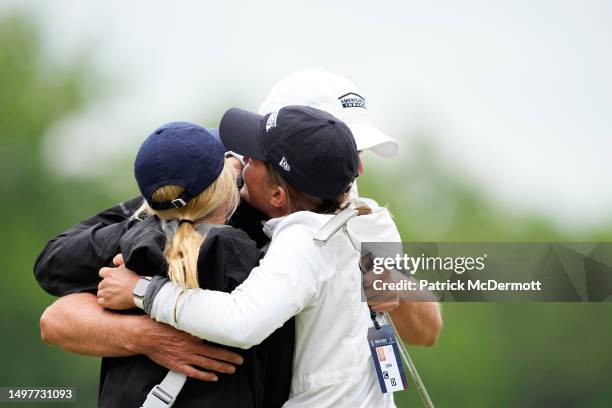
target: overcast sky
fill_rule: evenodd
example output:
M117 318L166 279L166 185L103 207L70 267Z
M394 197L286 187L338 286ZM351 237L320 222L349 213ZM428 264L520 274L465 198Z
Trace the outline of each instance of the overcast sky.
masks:
M271 85L286 74L302 68L320 66L353 79L365 93L374 122L408 147L407 136L422 128L430 130L432 142L448 164L509 206L543 213L570 226L592 226L612 219L612 113L612 1L595 1L487 1L417 1L199 2L110 1L94 2L59 0L46 2L5 0L4 6L26 7L40 20L48 51L57 61L68 60L84 47L89 47L100 72L115 80L103 99L58 126L49 134L51 152L63 152L57 161L67 173L86 174L104 171L104 163L122 149L133 149L155 125L172 120L218 120L219 109L239 102L244 108L257 109Z

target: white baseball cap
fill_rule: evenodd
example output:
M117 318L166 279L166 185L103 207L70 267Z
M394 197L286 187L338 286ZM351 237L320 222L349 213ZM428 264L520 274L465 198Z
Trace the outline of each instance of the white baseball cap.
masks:
M272 87L266 99L259 108L259 113L263 115L280 110L283 106L294 105L306 105L326 111L347 124L354 136L358 150L364 150L369 149L378 154L385 157L393 157L398 151L398 142L377 128L370 124L369 113L366 108L366 100L360 90L348 79L319 68L313 69L305 69L291 74L282 79Z

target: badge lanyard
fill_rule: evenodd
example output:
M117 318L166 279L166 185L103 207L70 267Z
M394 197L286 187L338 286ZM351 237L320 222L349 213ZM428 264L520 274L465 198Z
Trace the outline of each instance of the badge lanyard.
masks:
M381 326L376 318L376 313L370 310L370 314L374 327L369 328L367 338L380 387L383 393L395 392L404 390L408 388L397 340L392 327L387 324Z
M433 403L422 380L421 379L411 358L403 342L400 341L396 343L402 359L405 363L409 373L413 380L417 392L423 404L427 408L435 408ZM388 326L394 334L398 332L391 318L387 312L384 312L383 315L386 322L388 322ZM371 316L375 327L369 330L376 329L377 324L380 327L384 327L379 324L376 319L376 313L371 310Z

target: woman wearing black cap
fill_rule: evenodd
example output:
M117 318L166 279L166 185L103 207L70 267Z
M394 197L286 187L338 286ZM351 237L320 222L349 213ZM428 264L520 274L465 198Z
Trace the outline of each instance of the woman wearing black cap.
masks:
M145 282L125 269L103 270L105 291L97 294L106 307L121 308L133 304L132 291L140 285L144 286L144 309L155 319L211 341L247 349L260 343L289 318L296 315L296 347L290 398L285 407L341 406L362 407L393 407L392 395L382 394L378 386L365 335L371 323L367 305L361 301L361 274L358 267L359 254L344 233L335 235L324 248L316 247L312 240L314 234L343 203L357 173L358 159L354 140L346 125L327 113L311 108L293 106L263 117L237 109L228 110L221 123L220 132L225 147L249 158L243 172L245 184L241 192L243 197L271 218L264 226L264 231L272 240L266 255L245 281L230 294L208 290L188 289L161 277ZM368 214L354 221L367 224L372 221ZM376 227L372 224L372 238L376 240Z

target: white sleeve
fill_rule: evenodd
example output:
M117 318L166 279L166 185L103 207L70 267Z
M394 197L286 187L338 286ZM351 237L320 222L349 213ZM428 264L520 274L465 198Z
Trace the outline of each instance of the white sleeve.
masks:
M312 239L312 232L298 226L294 226L278 232L266 255L245 281L231 293L199 289L189 289L181 295L182 289L172 282L166 283L154 299L150 316L157 320L204 339L229 346L248 348L260 343L285 322L308 306L314 304L324 282L333 275L333 255L329 249L316 247ZM176 304L176 321L173 319Z

